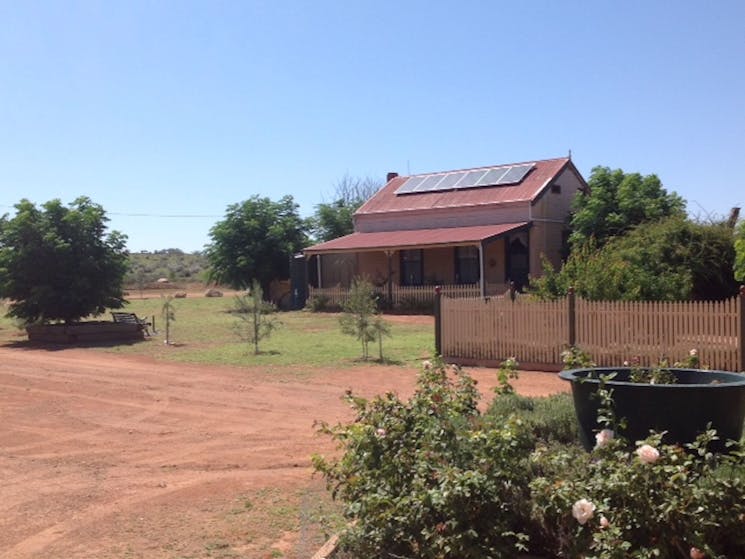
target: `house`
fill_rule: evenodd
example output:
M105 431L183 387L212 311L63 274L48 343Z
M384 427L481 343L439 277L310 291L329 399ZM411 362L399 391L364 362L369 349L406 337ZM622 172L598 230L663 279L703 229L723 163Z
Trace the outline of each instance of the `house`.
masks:
M382 288L434 285L472 285L481 296L503 293L512 281L519 289L527 283L529 276L541 275L543 254L553 265L559 265L571 202L577 191L586 189L586 183L569 157L553 159L405 176L389 173L386 185L358 209L354 216L354 233L306 248L304 254L309 264L309 280L314 287L348 286L353 277L365 276Z

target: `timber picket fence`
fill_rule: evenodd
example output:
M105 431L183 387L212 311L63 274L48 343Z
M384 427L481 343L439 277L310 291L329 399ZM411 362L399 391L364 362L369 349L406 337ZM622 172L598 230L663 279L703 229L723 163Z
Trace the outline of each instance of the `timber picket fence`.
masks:
M510 298L452 298L441 292L435 297L436 351L448 360L463 363L494 364L513 356L524 365L535 368L561 368L561 353L572 345L590 353L594 361L601 366L615 366L637 358L642 365L657 364L662 358L671 363L685 360L692 349L696 349L703 365L718 370L745 371L745 286L738 296L724 301L636 302L615 301L605 302L586 301L575 297L573 293L562 300L547 302L533 300L526 297Z

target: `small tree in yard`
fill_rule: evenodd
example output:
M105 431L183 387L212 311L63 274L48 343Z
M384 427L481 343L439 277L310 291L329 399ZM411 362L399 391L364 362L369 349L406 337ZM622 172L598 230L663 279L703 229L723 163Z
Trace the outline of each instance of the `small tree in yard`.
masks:
M268 338L275 329L282 325L274 315L276 308L272 303L263 300L263 291L258 281L254 280L250 292L244 296L235 296L234 311L239 319L235 327L240 338L254 346L254 354L259 355L259 341Z
M165 338L164 342L166 345L170 345L170 325L171 321L175 321L175 309L173 303L173 295L168 295L167 297L163 297L163 302L161 310L161 314L165 322Z
M362 356L366 361L369 356L369 343L377 339L379 341L380 359L383 360L382 349L382 335L389 335L389 326L377 313L377 309L374 290L372 285L368 280L355 278L352 283L347 303L343 307L344 313L340 318L340 324L343 333L353 336L360 341L362 348Z
M390 337L391 335L390 328L390 324L385 321L380 315L376 315L373 321L372 329L374 333L378 340L379 354L379 360L382 362L384 358L383 355L383 346L382 342L383 336Z

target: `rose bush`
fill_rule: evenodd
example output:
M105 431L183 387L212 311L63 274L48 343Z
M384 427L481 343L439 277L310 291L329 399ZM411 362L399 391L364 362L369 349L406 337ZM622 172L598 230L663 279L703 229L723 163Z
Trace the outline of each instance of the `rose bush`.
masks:
M661 444L662 434L654 434L635 445L613 433L612 391L601 390L602 404L596 449L587 454L576 442L568 442L564 423L572 404L566 396L534 400L518 396L507 384L517 373L517 364L511 360L503 364L495 397L485 414L478 411L479 395L473 380L458 367L447 367L437 359L423 365L415 394L406 401L391 393L367 401L348 393L347 398L357 414L354 422L332 426L322 423L319 430L337 439L343 453L336 460L314 456L315 467L323 474L334 496L342 501L349 524L340 541L354 558L391 557L450 559L516 558L522 550L540 557L616 559L745 558L745 453L734 443L729 454L715 455L706 450L717 434L711 429L685 448Z

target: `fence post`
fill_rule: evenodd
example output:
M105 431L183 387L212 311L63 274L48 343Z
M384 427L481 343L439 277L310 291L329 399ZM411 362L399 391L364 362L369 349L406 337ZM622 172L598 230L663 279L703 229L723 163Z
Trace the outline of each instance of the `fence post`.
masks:
M568 304L568 334L569 340L568 340L570 348L576 346L576 310L575 303L576 305L575 291L573 287L569 287L567 300Z
M442 295L440 286L435 286L435 293L434 310L435 320L435 352L437 356L442 356L441 324L442 317L441 310L441 299Z
M745 285L741 285L739 293L739 365L739 369L741 372L745 372Z
M514 302L516 298L516 287L514 281L510 281L509 284L509 295L510 299Z

